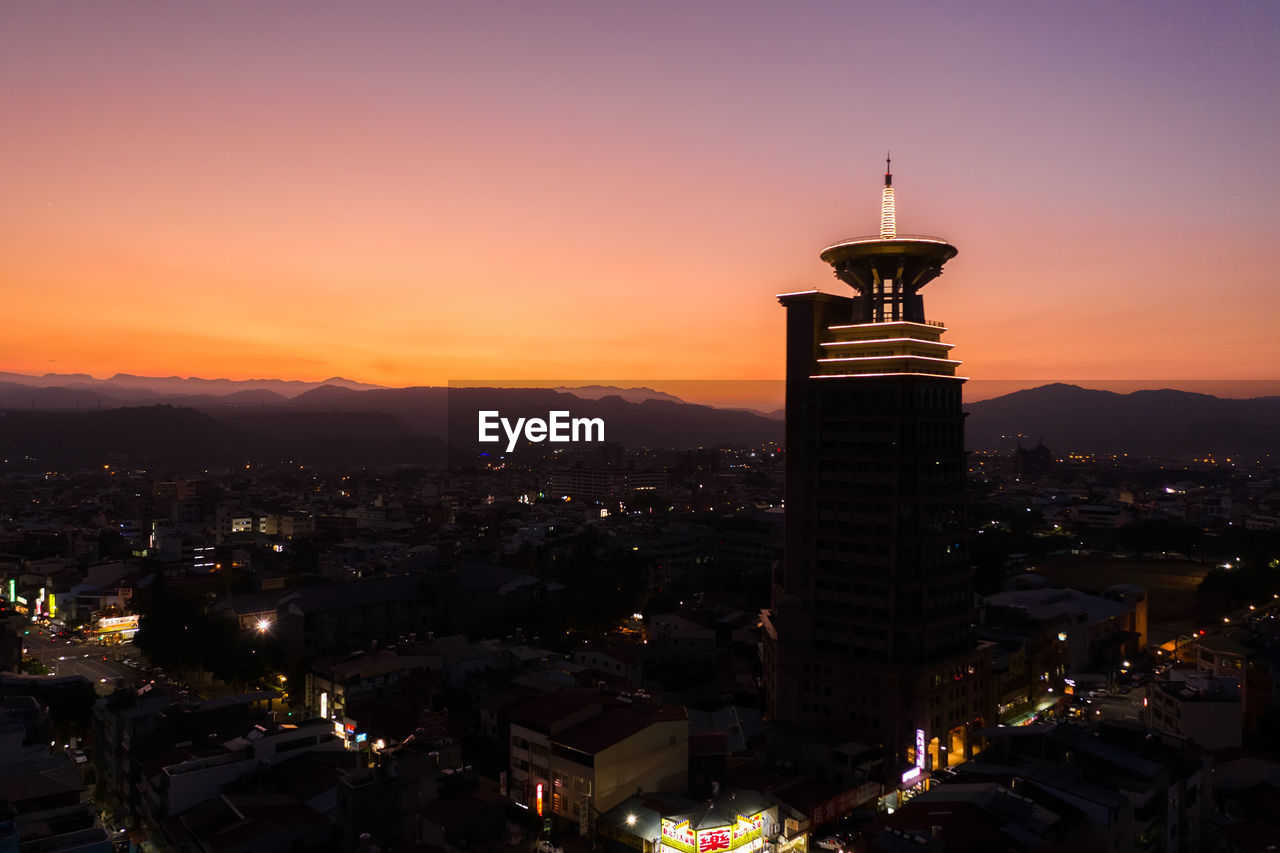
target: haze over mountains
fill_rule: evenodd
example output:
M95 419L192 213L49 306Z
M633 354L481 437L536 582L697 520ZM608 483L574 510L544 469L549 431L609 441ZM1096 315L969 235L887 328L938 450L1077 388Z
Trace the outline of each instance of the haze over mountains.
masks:
M247 380L207 379L195 377L147 377L120 373L101 381L87 374L65 374L49 373L39 376L0 371L0 406L8 407L13 386L47 391L54 388L62 394L54 399L96 404L101 399L107 406L114 402L137 401L173 403L177 400L207 396L227 398L252 399L252 394L264 393L283 399L292 398L319 387L332 386L361 390L383 387L335 377L317 383L294 380L260 379Z
M561 390L537 388L354 388L349 385L321 385L289 398L264 387L231 390L225 394L165 394L145 388L145 402L113 396L117 387L42 387L0 382L0 457L28 457L61 467L127 459L146 464L199 465L295 460L303 464L444 464L447 447L475 447L477 410L501 410L506 417L546 417L549 411L570 409L575 417L600 418L608 425L605 439L625 445L680 448L728 443L754 445L781 441L783 422L760 415L691 404L647 389L625 389L589 388L585 399Z
M783 442L783 422L772 414L691 404L652 389L591 386L583 389L503 388L450 389L439 387L388 388L337 379L318 384L293 381L160 378L119 375L103 381L75 374L36 377L0 372L0 457L30 457L63 467L118 458L173 464L225 464L292 459L311 464L436 464L443 461L446 444L474 443L476 409L497 409L512 417L538 417L552 410L571 410L575 417L601 417L608 425L607 439L631 446L679 448L728 444L747 446ZM1280 448L1280 397L1228 399L1180 391L1158 390L1121 394L1058 383L969 404L965 446L972 450L1006 450L1042 441L1055 452L1121 452L1137 456L1262 458Z

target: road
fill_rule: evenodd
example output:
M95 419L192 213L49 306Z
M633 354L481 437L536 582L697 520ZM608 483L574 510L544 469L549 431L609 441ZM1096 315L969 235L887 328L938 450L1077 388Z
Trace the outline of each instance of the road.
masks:
M39 629L33 626L28 635L23 636L24 656L35 658L45 665L53 675L83 675L91 681L100 695L106 695L114 690L117 678L122 677L128 682L141 678L141 671L119 662L124 659L139 660L139 652L131 643L104 646L96 643L72 642L51 637L47 629Z
M1091 723L1103 720L1129 720L1144 721L1143 699L1146 695L1146 687L1135 687L1127 694L1092 698L1090 704L1083 705L1086 721Z

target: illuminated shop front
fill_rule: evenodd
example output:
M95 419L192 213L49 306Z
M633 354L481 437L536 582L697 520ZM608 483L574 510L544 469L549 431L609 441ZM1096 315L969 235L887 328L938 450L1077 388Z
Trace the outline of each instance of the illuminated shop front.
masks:
M671 801L662 792L629 798L600 817L597 827L604 849L610 853L717 853L721 851L761 851L781 828L777 819L777 806L755 792L740 791L721 795L692 811L688 811L688 800L682 795L674 795Z
M100 642L105 643L111 643L126 642L132 639L139 629L139 616L135 614L121 617L103 617L98 622L97 635Z
M900 805L915 795L927 790L929 781L931 777L931 773L917 766L913 766L902 773L897 789L898 804Z
M764 809L757 810L752 814L746 815L735 812L731 817L714 807L692 814L661 818L661 853L716 853L720 851L740 851L750 853L761 849L764 844Z
M980 752L982 747L981 739L974 735L975 728L980 728L981 718L977 720L968 720L941 733L930 736L924 729L915 729L913 740L905 751L907 761L924 772L957 766Z

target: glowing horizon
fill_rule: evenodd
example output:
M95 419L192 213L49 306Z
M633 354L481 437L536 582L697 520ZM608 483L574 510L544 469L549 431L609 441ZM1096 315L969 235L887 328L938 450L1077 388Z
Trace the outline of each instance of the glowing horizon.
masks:
M173 5L128 0L111 6L11 5L0 33L0 100L15 119L0 143L7 183L0 200L0 273L9 323L0 344L0 372L245 378L341 377L383 386L442 385L455 376L700 376L731 380L782 378L784 317L774 293L812 289L846 293L817 255L839 235L883 228L879 162L893 148L902 229L944 235L961 253L924 292L928 317L945 321L970 381L1131 381L1221 383L1280 379L1280 287L1280 163L1274 156L1280 111L1268 110L1280 62L1270 43L1280 9L1263 5L1208 10L1189 0L1155 9L1110 6L942 8L922 2L891 10L824 1L802 9L656 2L639 9L566 0L557 15L521 5L315 2L302 14L284 3ZM887 86L876 57L847 50L851 29L873 44L899 34L908 12L915 45ZM1224 193L1220 151L1229 145L1236 192Z

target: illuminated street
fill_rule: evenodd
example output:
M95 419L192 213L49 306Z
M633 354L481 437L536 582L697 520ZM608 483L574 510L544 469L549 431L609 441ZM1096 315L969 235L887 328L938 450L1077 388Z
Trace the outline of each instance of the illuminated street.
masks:
M94 643L72 642L52 638L47 631L33 626L23 640L27 652L24 656L36 659L47 667L51 675L83 675L93 683L98 694L105 695L115 689L115 678L120 677L130 680L142 677L140 670L122 663L124 659L138 660L139 653L132 643L119 644L106 646Z

